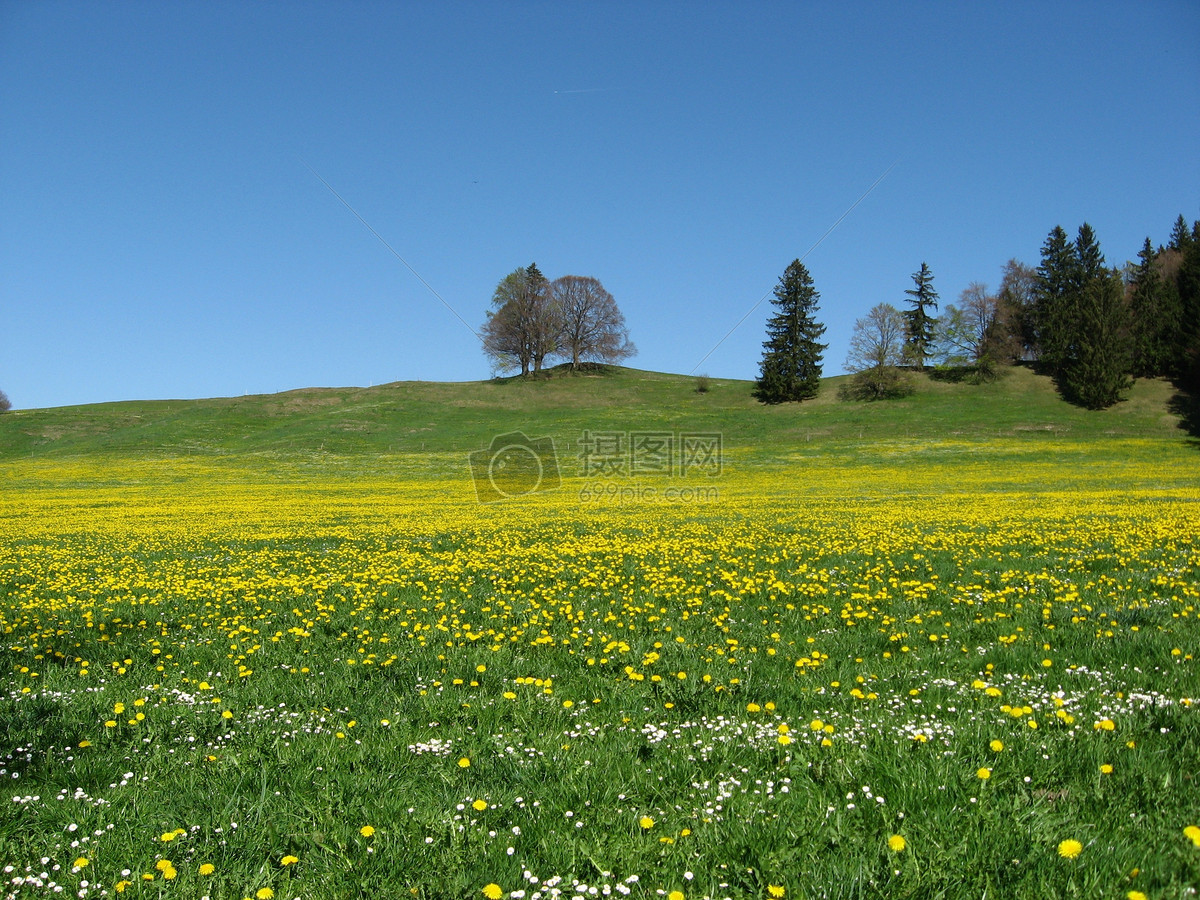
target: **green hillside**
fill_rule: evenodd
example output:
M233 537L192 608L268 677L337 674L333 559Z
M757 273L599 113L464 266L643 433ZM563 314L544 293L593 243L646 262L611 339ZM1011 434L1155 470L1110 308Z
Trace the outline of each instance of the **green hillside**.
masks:
M201 400L132 401L10 412L0 417L0 459L132 454L158 456L320 452L339 455L466 451L486 445L493 435L515 430L569 445L584 431L651 430L722 432L727 447L767 453L795 445L844 446L883 441L934 438L976 441L1001 436L1096 438L1110 436L1185 440L1173 387L1162 380L1139 380L1125 401L1098 413L1064 403L1049 379L1021 366L1011 369L997 383L974 385L919 376L915 394L902 400L869 403L840 400L837 389L846 376L824 379L819 397L806 403L765 406L752 398L750 381L713 379L707 393L698 392L696 378L615 367L581 375L558 368L539 378L453 383L399 382L367 388L311 388L275 394Z

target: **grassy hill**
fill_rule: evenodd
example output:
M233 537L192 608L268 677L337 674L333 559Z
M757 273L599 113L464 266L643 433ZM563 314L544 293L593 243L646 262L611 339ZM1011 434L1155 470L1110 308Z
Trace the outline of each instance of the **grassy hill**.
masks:
M840 400L837 389L847 376L824 379L819 397L800 404L764 406L752 398L750 381L712 379L708 392L698 392L695 378L616 367L576 375L561 367L539 378L455 383L399 382L367 388L311 388L275 394L201 400L132 401L10 412L0 417L0 459L117 455L165 456L318 453L341 455L458 452L484 447L494 435L520 429L533 438L549 436L568 448L585 431L635 431L640 430L722 432L726 446L769 453L788 447L842 447L898 440L951 439L979 441L1000 436L1085 439L1117 436L1181 441L1185 440L1173 387L1163 381L1139 380L1124 403L1097 413L1064 403L1049 379L1019 366L994 383L974 386L919 375L915 394L902 400L869 403Z

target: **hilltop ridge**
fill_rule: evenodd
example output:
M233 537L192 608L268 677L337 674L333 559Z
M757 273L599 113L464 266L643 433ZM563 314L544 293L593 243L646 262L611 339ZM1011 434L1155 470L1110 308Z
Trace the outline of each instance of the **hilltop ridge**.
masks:
M585 431L720 431L729 442L766 449L802 442L810 444L953 437L976 441L1000 435L1069 435L1076 438L1115 436L1182 440L1188 437L1175 410L1178 395L1167 381L1139 380L1126 400L1105 411L1085 411L1062 400L1050 379L1017 365L995 382L977 385L941 380L934 374L917 375L916 392L908 398L867 403L840 399L839 388L848 375L823 379L818 397L802 403L765 406L752 397L753 382L713 378L702 393L694 377L619 367L601 367L575 374L559 366L540 377L468 382L397 382L370 387L305 388L274 394L191 400L144 400L13 411L0 417L0 458L54 457L98 454L219 455L260 452L391 453L462 451L478 447L493 435L516 430L568 441Z

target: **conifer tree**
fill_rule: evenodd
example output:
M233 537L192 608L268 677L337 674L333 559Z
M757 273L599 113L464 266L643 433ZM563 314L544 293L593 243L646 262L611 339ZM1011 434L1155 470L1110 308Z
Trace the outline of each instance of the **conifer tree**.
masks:
M1151 241L1148 236L1139 255L1139 265L1134 269L1132 289L1129 296L1130 304L1132 352L1132 373L1141 377L1163 377L1172 374L1180 324L1180 305L1176 284L1163 279Z
M1037 285L1035 293L1034 321L1036 328L1038 356L1053 374L1059 374L1071 354L1071 343L1074 331L1076 290L1079 280L1080 265L1076 245L1069 242L1065 230L1060 226L1054 226L1041 249L1042 260L1037 270Z
M1175 281L1180 310L1180 326L1177 331L1176 356L1175 368L1176 376L1187 389L1200 394L1200 220L1193 224L1192 234L1181 242L1182 258Z
M771 302L778 310L767 323L767 336L755 395L766 404L805 400L816 396L819 387L822 355L827 346L818 342L826 328L815 319L819 295L805 266L797 259L790 264L780 279Z
M1050 233L1042 249L1042 263L1038 268L1037 319L1042 357L1058 380L1061 390L1071 400L1092 409L1104 408L1118 401L1121 393L1130 385L1131 353L1129 320L1120 273L1107 268L1093 229L1086 223L1080 227L1075 242L1068 242L1065 231L1057 225Z
M1106 270L1088 281L1081 289L1079 294L1077 331L1074 354L1065 367L1063 380L1068 396L1089 409L1107 408L1120 400L1122 392L1130 387L1130 340L1122 280L1117 270Z
M923 369L931 347L934 341L936 318L929 315L928 308L938 309L938 294L932 285L933 275L927 264L922 262L920 270L912 275L915 287L905 291L913 308L903 312L906 324L906 336L905 351L908 358L919 370Z

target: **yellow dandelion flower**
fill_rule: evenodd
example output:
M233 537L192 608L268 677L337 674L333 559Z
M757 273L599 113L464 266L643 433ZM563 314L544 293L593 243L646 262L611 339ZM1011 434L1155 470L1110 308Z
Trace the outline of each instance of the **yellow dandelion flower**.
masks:
M981 780L988 780L991 776L991 769L986 767L980 767L976 773L977 777Z
M1062 857L1068 859L1074 859L1082 852L1083 846L1079 841L1072 839L1067 839L1060 842L1057 849L1058 854Z
M1103 764L1099 766L1099 771L1103 774L1111 774L1113 771L1113 766L1110 764Z
M481 889L481 891L487 900L500 900L504 893L502 888L497 883L490 883Z
M457 763L458 767L463 768L469 768L471 765L471 760L467 757L461 757Z
M477 811L483 811L488 808L488 804L485 800L477 799L472 803L472 807Z
M164 871L165 869L173 867L173 863L169 860L165 859L160 859L156 864L156 869L160 871Z
M259 900L271 900L274 896L274 892L272 888L268 887L264 887L256 890L255 897Z
M91 742L85 739L79 742L78 747L81 748L86 748L91 746Z
M750 702L752 703L748 703L746 708L748 712L752 713L756 713L760 711L761 707L756 703Z
M897 834L893 834L889 838L887 843L890 850L897 853L904 851L906 849L907 843L906 839L902 836Z
M358 832L365 838L370 838L375 834L376 830L372 825L363 825Z
M1002 741L998 739L993 739L989 745L990 749L994 752L1000 752L1004 749L1004 745Z
M213 874L215 871L215 866L210 863L204 863L199 868L199 875L206 876Z
M1183 831L1184 835L1190 839L1197 847L1200 847L1200 828L1195 825L1191 825L1184 828Z
M125 711L125 707L124 703L118 702L114 704L113 710L115 714L120 715Z
M284 855L279 863L283 866L288 866L298 862L299 860L297 856L291 855Z
M167 866L162 871L163 878L166 880L172 880L177 877L178 871L172 866Z
M767 890L770 897L775 898L782 898L786 896L786 890L784 886L772 884L769 884Z
M223 719L228 720L233 718L233 713L229 710L224 710L221 715Z
M668 895L668 900L685 900L685 896L683 892L678 890L673 890Z
M123 892L134 883L124 879L117 882L114 886L116 893L125 893Z
M777 742L782 746L786 746L792 743L792 738L788 734L784 733L778 735Z
M104 726L107 728L115 728L117 725L117 721L109 719L104 722Z
M1134 890L1129 890L1126 895L1127 900L1147 900L1146 894L1140 891Z
M81 856L74 861L73 865L77 868L83 868L89 865L89 860L85 857Z
M169 832L164 832L160 837L161 842L169 842L174 840L177 835L174 831Z
M654 826L655 820L649 816L642 816L638 821L640 828L644 830L649 830Z

